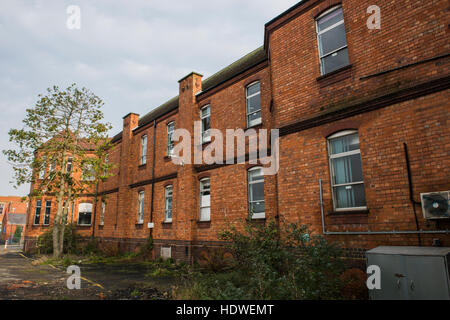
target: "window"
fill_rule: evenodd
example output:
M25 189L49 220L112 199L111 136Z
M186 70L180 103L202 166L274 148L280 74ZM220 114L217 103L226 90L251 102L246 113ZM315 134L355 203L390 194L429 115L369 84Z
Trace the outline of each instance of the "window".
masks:
M172 122L167 125L167 155L169 156L173 155L174 142L173 138L174 128L174 122Z
M146 164L147 152L147 135L145 135L141 137L141 150L140 163L141 165Z
M210 105L207 105L201 109L201 113L202 133L202 143L208 142L211 141L210 134Z
M210 180L209 178L205 178L200 181L200 221L210 221Z
M92 204L90 203L81 203L79 204L78 219L78 225L82 225L89 226L91 225L92 207Z
M261 116L260 93L260 84L261 83L257 82L250 85L246 88L246 93L247 115L247 126L250 127L260 124L262 121Z
M71 172L72 171L73 159L74 158L68 158L66 169L67 173Z
M56 166L55 160L53 160L50 165L50 170L49 170L52 174L55 170L55 166Z
M263 169L260 167L256 167L249 170L248 173L249 210L252 219L256 219L261 218L265 218L264 192L264 182Z
M172 220L172 208L173 198L172 200L173 189L172 185L170 185L165 187L165 212L164 221L167 222L171 222Z
M99 225L103 226L104 225L104 221L106 206L106 202L104 201L102 201L101 206L101 212Z
M94 181L95 179L95 173L93 165L89 163L84 165L83 174L83 180L86 181Z
M43 157L42 160L41 168L39 174L39 179L44 179L46 171L46 157Z
M327 11L316 20L317 35L319 50L319 54L321 66L321 73L326 74L343 67L349 64L349 60L343 12L341 7L337 7Z
M44 221L43 224L45 225L49 225L50 219L51 206L51 202L52 201L49 200L45 201Z
M140 191L138 195L138 213L137 222L138 224L142 224L144 219L144 195L145 195L144 191Z
M0 203L0 214L3 214L4 207L4 203Z
M41 200L37 200L36 203L34 219L34 224L37 225L40 223L41 204Z
M109 162L109 154L106 154L104 160L104 165L105 163L103 174L105 176L109 175L108 174L108 166L107 166Z
M366 209L366 204L362 170L362 166L359 140L357 132L353 130L348 130L334 134L328 138L329 157L331 174L331 180L334 208L335 210L362 209Z

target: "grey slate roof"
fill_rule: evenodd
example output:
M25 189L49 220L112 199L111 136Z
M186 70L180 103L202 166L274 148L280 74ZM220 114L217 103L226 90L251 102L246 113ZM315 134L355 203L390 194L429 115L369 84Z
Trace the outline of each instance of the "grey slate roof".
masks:
M267 56L263 47L260 47L241 58L203 81L202 82L202 93L203 93L216 87L228 80L242 73L260 63L267 60ZM161 116L178 108L178 96L176 96L151 111L140 118L138 124L138 128L144 126ZM113 137L111 141L112 143L119 141L122 137L122 131Z

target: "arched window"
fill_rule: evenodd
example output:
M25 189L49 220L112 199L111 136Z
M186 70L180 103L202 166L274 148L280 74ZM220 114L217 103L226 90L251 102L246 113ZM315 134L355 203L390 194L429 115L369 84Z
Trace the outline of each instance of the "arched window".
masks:
M79 208L78 215L78 225L84 225L89 226L91 225L92 207L93 205L90 203L80 203L78 207Z
M200 181L200 221L210 221L210 180L209 178L205 178L201 180Z
M247 127L252 127L256 125L261 124L262 120L261 115L260 90L260 82L254 82L246 87L246 94L247 116Z
M319 16L316 20L317 37L321 67L321 74L323 75L346 66L349 64L349 60L345 28L343 12L341 5L328 10Z
M248 191L249 209L249 213L252 219L256 219L265 218L264 188L264 178L263 171L262 167L254 167L248 170Z
M328 137L328 147L331 175L331 182L334 208L336 211L343 210L349 210L366 209L366 205L360 148L359 138L356 130L346 130L334 134Z

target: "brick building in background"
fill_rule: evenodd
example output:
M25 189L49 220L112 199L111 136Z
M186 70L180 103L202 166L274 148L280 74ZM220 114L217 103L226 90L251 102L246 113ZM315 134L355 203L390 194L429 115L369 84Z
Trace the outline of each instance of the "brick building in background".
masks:
M450 245L450 219L424 219L420 203L420 193L450 190L449 69L448 2L400 0L378 3L381 10L381 29L368 29L366 22L370 15L366 9L374 3L364 0L304 0L266 24L264 45L205 80L197 73L191 73L179 81L179 95L143 116L131 113L124 117L122 131L112 139L115 145L107 160L118 164L113 177L100 184L97 208L92 208L93 198L72 205L73 222L82 217L81 234L96 236L103 245L114 246L122 250L132 250L144 243L151 233L154 240L155 256L165 255L190 262L206 246L219 246L218 232L233 225L241 229L251 210L255 224L274 219L282 226L291 223L308 224L314 234L325 234L328 240L341 242L351 257L363 257L365 250L381 245ZM278 174L262 176L260 165L228 164L175 165L169 157L173 146L172 133L175 128L184 128L193 134L195 120L203 123L203 149L209 146L208 129L280 129ZM43 214L44 199L31 203L27 224L26 249L31 250L37 237L45 228L40 221L35 223L36 213ZM50 199L49 216L55 212Z
M21 238L24 234L24 230L26 223L26 215L28 207L28 200L23 200L22 197L14 196L0 196L0 243L4 244L4 242L13 238L17 228L20 227L21 229Z

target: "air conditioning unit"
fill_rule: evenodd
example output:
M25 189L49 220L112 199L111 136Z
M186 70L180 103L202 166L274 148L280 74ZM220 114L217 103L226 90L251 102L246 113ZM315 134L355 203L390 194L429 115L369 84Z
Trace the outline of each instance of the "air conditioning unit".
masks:
M450 218L450 191L442 191L442 192L420 193L423 214L425 219L441 219Z

